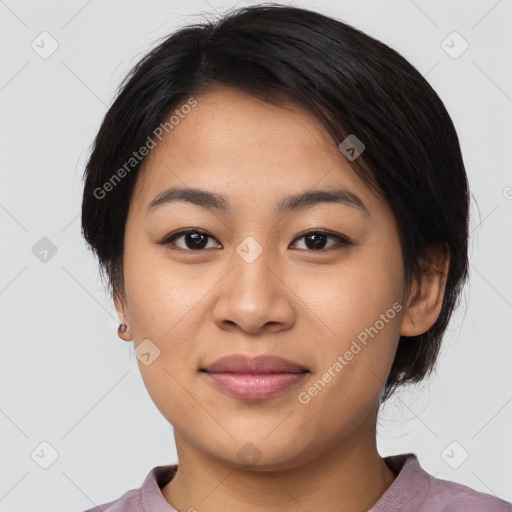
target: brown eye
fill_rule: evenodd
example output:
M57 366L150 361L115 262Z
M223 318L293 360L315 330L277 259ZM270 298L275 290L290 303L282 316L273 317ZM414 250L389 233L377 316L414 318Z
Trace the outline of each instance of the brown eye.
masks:
M299 249L317 252L328 251L332 249L339 248L344 246L353 245L350 240L343 236L337 234L319 230L315 230L304 234L296 238L294 241L305 239L305 249ZM200 251L207 248L210 240L215 240L212 236L205 232L197 229L190 229L188 230L183 230L165 238L158 244L165 245L173 245L181 249L189 251ZM334 243L326 247L330 238ZM182 241L176 244L177 239Z
M160 244L165 245L176 245L182 249L192 251L205 249L208 243L209 239L213 239L212 236L204 232L197 230L187 230L185 231L181 231L163 240ZM179 239L183 239L182 245L176 244L175 241Z
M317 230L315 231L311 231L296 238L295 240L305 239L306 250L317 251L326 251L340 246L353 245L346 237L332 233ZM330 239L335 240L335 243L326 248L327 240Z

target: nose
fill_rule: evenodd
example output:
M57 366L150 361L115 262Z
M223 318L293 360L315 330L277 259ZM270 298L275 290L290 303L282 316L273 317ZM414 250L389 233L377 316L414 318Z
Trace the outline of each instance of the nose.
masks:
M295 323L296 309L293 304L296 298L286 281L286 272L281 263L275 258L270 258L269 251L264 250L256 259L246 258L243 253L234 252L231 269L219 284L218 291L219 295L212 312L213 320L220 329L232 331L241 330L247 333L256 334L267 332L277 332L288 329Z

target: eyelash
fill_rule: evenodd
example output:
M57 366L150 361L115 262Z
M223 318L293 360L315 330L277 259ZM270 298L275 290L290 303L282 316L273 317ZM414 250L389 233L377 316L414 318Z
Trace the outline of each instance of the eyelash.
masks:
M348 238L325 230L318 229L316 230L311 230L296 237L292 243L298 240L305 238L314 234L324 235L337 240L337 244L326 249L320 249L316 250L312 249L298 249L302 251L325 253L332 250L339 249L344 246L351 246L353 244ZM187 230L183 230L165 237L162 241L158 242L158 244L166 246L167 245L173 245L174 240L191 233L204 235L214 240L214 237L203 231L198 229L189 229ZM180 247L178 248L184 251L194 253L203 252L207 249L184 249Z

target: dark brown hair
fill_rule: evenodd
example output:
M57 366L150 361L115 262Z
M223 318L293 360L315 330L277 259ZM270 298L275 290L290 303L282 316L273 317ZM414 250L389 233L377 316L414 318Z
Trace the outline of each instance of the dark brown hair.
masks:
M450 262L441 312L435 324L424 334L410 338L401 337L392 367L382 395L383 402L401 384L418 382L432 370L439 351L441 340L468 274L468 244L469 190L457 134L443 102L425 79L409 62L393 49L347 24L309 10L272 4L264 4L231 11L218 19L188 26L170 35L138 62L120 86L118 95L105 117L97 135L86 167L82 211L82 230L84 237L99 259L102 277L106 277L112 295L124 293L123 262L124 229L133 189L142 160L127 168L126 163L178 106L186 103L189 98L216 87L231 86L265 100L278 103L284 98L304 107L318 117L338 145L352 133L365 144L365 151L350 164L356 173L387 200L397 220L400 235L407 288L421 275L421 261L428 261L428 248L435 243L444 243L450 250ZM113 182L114 173L123 168L125 172Z

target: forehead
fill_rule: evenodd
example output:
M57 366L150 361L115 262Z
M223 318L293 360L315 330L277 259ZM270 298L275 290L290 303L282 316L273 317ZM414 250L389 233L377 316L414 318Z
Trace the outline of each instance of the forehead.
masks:
M161 191L172 186L208 188L213 191L223 191L223 195L232 195L238 197L242 206L249 198L260 198L272 195L283 196L313 188L327 188L331 186L344 186L359 194L370 194L368 188L355 173L327 131L315 116L298 105L288 102L282 105L269 103L237 90L229 88L214 91L195 97L197 104L179 117L178 121L147 156L139 173L135 192L138 200L146 205Z

